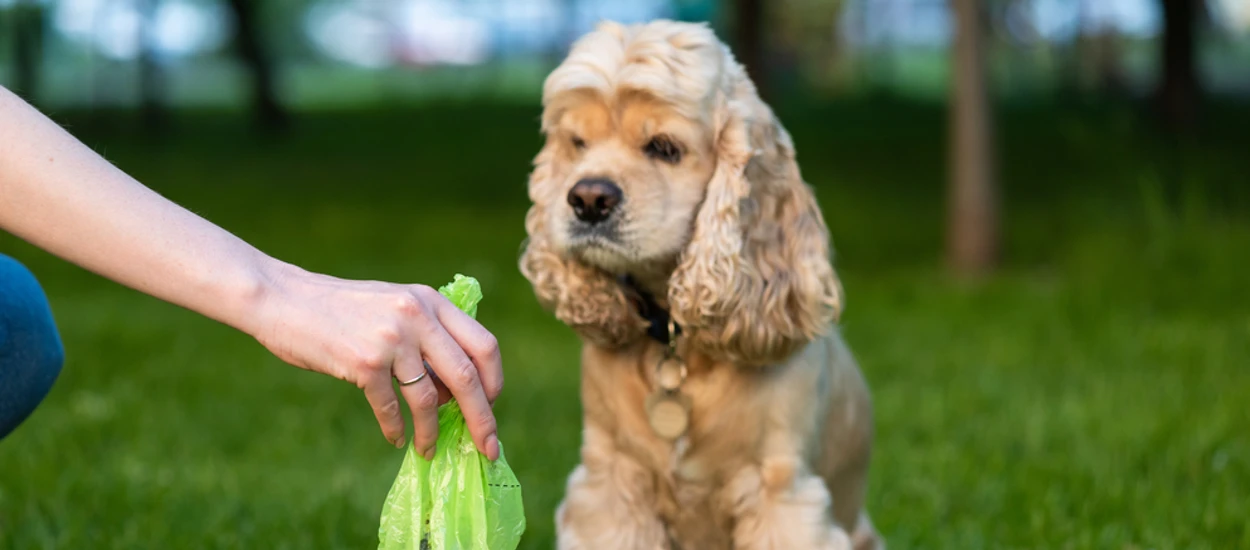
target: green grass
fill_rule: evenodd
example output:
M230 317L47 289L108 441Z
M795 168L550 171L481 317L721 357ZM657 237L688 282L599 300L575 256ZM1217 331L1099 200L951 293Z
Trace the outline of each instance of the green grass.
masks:
M951 281L940 270L943 112L919 105L857 104L781 109L798 143L804 174L817 187L833 232L849 300L843 326L874 390L878 435L868 507L893 548L1250 548L1250 294L1250 187L1244 168L1246 112L1228 109L1198 144L1172 146L1124 108L1086 107L1011 109L1001 125L1006 224L1006 261L1001 273L977 285ZM379 510L402 456L383 441L362 395L348 384L285 366L245 336L67 265L5 235L0 248L26 262L44 282L69 351L67 369L42 407L0 447L0 548L366 548L375 545ZM70 118L70 128L149 185L283 259L337 275L440 284L459 271L479 277L486 293L479 317L501 340L508 383L497 408L502 442L523 485L529 525L523 548L551 548L552 513L578 455L577 339L539 309L515 266L525 206L524 179L538 142L535 107L450 105L418 111L325 114L304 118L293 140L250 135L234 117L188 117L172 139L144 140L113 119Z

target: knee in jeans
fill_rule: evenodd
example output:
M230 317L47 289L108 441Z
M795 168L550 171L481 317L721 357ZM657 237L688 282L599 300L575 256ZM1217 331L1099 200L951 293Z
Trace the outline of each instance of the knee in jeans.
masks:
M50 324L49 328L51 335L50 339L53 343L48 346L44 357L44 368L51 373L55 374L59 374L63 367L65 362L65 350L58 331L55 325Z
M50 381L58 375L65 363L65 350L44 291L35 277L26 267L11 258L0 255L0 356L13 363L24 363L27 369L32 369L32 379Z

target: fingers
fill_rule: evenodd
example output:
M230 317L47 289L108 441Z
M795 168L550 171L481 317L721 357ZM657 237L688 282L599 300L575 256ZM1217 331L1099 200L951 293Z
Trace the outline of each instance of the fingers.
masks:
M362 384L362 388L383 433L384 437L398 448L402 448L404 443L404 426L399 403L391 384L390 369L378 368L370 368L367 380Z
M451 393L447 387L429 367L428 363L425 363L425 367L438 392L438 401L440 406L448 402L452 397Z
M502 366L497 339L483 326L445 299L434 301L435 314L446 331L469 357L476 366L484 392L489 402L493 403L502 390L504 382Z
M418 452L428 460L433 460L438 434L438 419L439 393L428 373L417 382L407 385L400 385L400 391L409 406L414 424L413 435L413 443ZM419 354L414 355L401 351L394 368L395 378L400 381L409 381L426 372Z
M422 341L422 352L428 359L430 365L458 402L466 420L468 428L479 450L492 461L498 459L499 449L496 433L496 422L489 402L484 391L478 368L456 341L437 323L429 323Z

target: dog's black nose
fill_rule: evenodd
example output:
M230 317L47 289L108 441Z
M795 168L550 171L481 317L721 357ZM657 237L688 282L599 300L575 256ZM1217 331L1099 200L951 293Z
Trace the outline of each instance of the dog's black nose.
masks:
M579 220L592 224L596 224L608 218L621 201L623 196L620 188L611 181L603 178L588 178L580 181L570 190L567 199L575 214Z

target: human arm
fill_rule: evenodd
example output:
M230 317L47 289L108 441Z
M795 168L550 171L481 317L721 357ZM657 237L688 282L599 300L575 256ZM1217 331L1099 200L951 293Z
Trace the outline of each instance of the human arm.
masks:
M287 363L356 383L364 392L387 439L402 447L404 430L398 401L391 384L392 375L408 380L424 370L423 358L461 405L478 448L492 460L499 456L491 403L502 387L502 371L496 341L486 329L427 286L347 280L309 272L272 258L232 234L155 193L105 160L8 90L0 86L0 227L59 257L129 287L196 312L247 333ZM438 390L431 376L400 390L414 417L414 445L431 455L437 434Z

